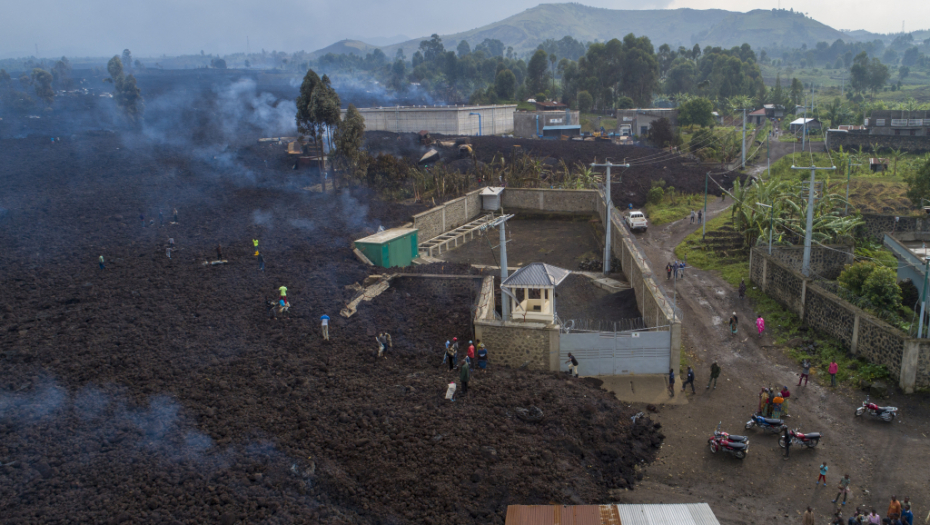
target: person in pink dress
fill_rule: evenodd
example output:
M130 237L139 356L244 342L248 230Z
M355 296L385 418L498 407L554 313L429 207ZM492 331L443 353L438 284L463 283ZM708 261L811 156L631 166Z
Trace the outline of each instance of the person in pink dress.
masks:
M838 371L838 365L834 358L830 364L828 370L831 380L831 386L836 387L836 375Z
M759 337L761 338L763 333L765 329L765 323L763 318L760 314L756 321L756 325L758 332Z

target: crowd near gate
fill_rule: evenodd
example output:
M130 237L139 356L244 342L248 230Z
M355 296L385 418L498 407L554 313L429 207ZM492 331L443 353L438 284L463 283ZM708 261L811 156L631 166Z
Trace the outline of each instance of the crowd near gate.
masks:
M578 362L580 375L593 376L635 374L667 374L670 360L671 334L668 327L646 328L641 318L614 322L590 322L570 320L561 322L559 355L560 370L564 371L568 370L568 353L572 353Z

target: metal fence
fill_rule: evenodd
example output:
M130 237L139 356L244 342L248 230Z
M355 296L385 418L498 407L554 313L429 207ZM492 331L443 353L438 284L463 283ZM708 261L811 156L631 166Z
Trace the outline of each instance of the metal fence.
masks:
M647 330L650 331L659 331L668 330L668 327L657 327L651 328L647 327L642 317L626 319L615 320L576 319L560 320L560 327L561 333L584 332L611 332L615 333Z

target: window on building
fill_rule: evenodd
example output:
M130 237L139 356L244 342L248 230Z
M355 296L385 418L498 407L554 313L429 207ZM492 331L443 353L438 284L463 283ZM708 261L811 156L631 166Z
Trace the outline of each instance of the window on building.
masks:
M907 126L907 119L891 119L891 126L895 126L900 127Z
M921 126L922 124L922 119L908 119L908 126Z
M878 126L884 126L886 121L885 119L876 119L876 121L875 125Z

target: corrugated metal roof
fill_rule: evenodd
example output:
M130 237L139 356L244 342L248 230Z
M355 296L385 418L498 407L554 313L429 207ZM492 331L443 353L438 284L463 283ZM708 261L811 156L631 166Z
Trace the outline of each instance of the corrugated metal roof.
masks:
M634 504L612 505L509 505L507 511L505 525L720 525L707 503L693 503L691 504Z
M610 522L603 522L601 516L605 511L609 514L613 512L613 506L581 505L576 506L554 505L509 505L505 525L605 525ZM615 523L619 525L619 521Z
M381 244L418 231L417 229L403 228L395 228L378 232L370 236L354 241L357 243Z
M759 109L761 110L757 110L750 113L748 115L752 116L755 115L765 115L766 111L765 109Z
M532 263L514 272L502 284L502 286L514 287L553 287L557 286L572 273L568 270L543 263Z
M699 503L697 504L643 504L617 505L622 525L664 525L668 524L683 525L720 525L707 503Z

